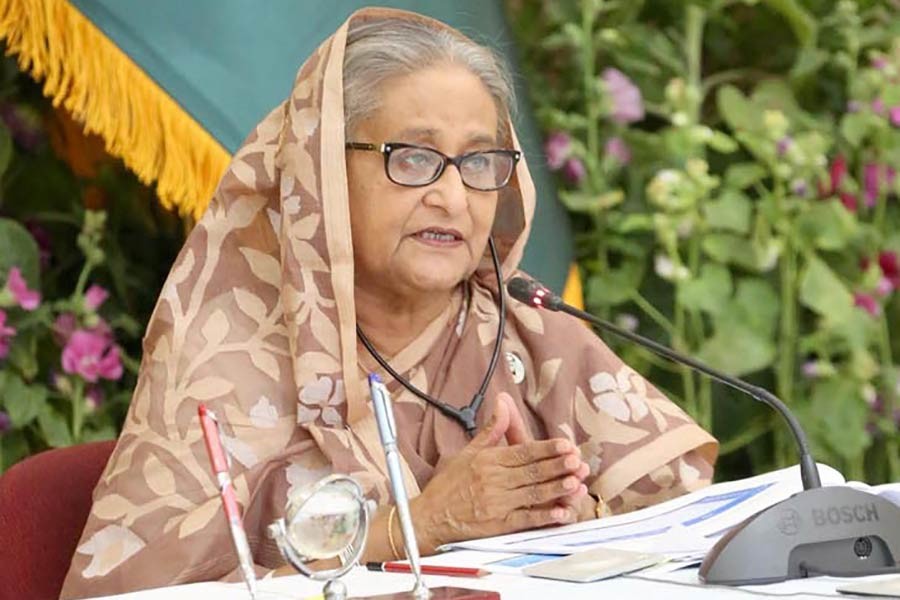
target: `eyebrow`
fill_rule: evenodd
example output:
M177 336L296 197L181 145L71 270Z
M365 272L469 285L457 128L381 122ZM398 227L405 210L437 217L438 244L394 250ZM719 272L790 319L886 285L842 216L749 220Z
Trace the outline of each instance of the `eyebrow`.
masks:
M439 134L438 130L431 128L409 128L403 130L397 134L397 137L404 138L423 138L434 139ZM482 133L472 135L466 142L468 144L477 144L482 143L495 145L498 143L495 137Z

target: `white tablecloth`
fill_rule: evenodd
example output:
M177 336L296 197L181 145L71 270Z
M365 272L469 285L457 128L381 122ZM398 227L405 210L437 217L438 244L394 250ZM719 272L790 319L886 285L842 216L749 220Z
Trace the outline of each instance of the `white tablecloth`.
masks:
M824 597L852 598L835 591L840 584L860 582L861 578L843 579L824 577L792 581L769 585L734 588L702 585L697 579L697 569L688 569L672 573L648 577L628 576L587 584L576 584L511 575L494 574L481 578L454 578L429 576L425 578L429 587L451 585L498 591L504 600L552 599L557 600L613 600L623 598L646 600L663 599L667 600L694 599L773 597L788 596L796 600L814 599ZM199 598L214 598L218 600L246 600L249 596L245 585L209 582L158 589L107 597L119 600L195 600ZM344 578L351 596L360 596L411 590L413 580L411 575L375 573L357 567ZM323 584L298 575L259 581L259 600L300 600L320 594ZM894 575L879 578L898 577Z

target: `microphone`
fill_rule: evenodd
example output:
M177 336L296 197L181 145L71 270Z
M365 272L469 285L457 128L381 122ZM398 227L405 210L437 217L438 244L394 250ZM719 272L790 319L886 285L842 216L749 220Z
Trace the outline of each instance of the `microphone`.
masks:
M743 585L767 583L817 575L847 576L881 574L900 571L900 507L878 496L848 487L822 487L819 472L810 450L806 435L799 422L784 402L767 390L716 370L695 359L677 352L648 338L624 329L568 304L539 282L515 276L507 283L507 291L512 298L536 308L562 312L588 322L600 329L628 340L672 361L689 367L748 395L774 409L787 423L797 444L803 491L751 517L735 527L718 541L704 559L699 574L702 580L710 584Z

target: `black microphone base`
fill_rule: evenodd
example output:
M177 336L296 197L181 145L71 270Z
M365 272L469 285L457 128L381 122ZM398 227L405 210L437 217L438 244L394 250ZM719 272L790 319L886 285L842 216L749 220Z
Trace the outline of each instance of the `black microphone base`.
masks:
M699 571L700 580L708 584L731 585L763 584L818 575L859 576L900 572L900 506L870 493L847 487L824 487L803 491L747 519L722 537L704 558Z

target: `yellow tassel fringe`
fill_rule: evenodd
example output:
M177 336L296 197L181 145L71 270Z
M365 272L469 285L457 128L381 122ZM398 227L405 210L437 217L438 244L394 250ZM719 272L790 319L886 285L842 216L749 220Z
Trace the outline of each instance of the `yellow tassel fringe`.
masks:
M104 139L108 153L121 158L145 185L157 184L157 194L165 207L177 207L180 214L200 219L230 161L229 153L134 62L71 4L65 0L0 0L0 38L6 38L7 54L17 54L20 68L39 82L43 80L43 91L56 107L63 106L90 133L97 133Z

